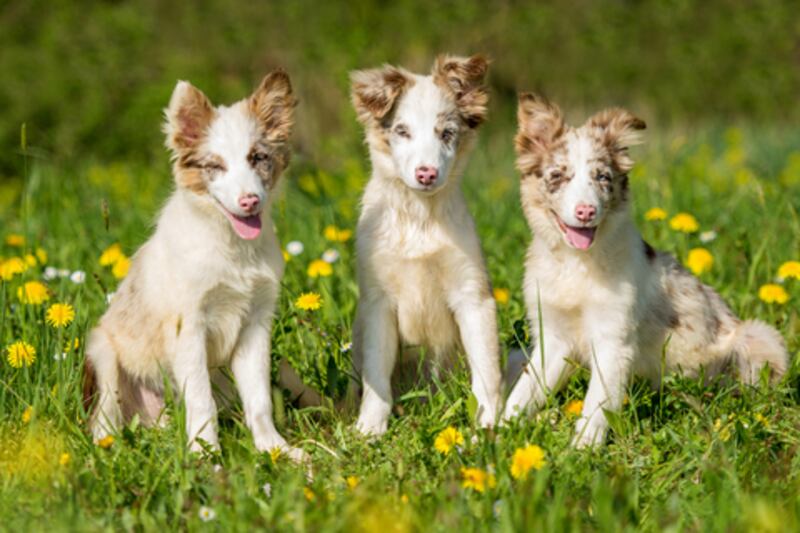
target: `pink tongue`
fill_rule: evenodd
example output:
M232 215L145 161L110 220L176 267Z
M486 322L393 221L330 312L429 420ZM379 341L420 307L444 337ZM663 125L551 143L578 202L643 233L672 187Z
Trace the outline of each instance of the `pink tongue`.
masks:
M227 213L234 229L239 236L244 239L249 240L255 239L260 234L262 224L260 214L247 217L239 217L233 214Z
M565 224L566 235L568 240L574 247L581 250L585 250L589 248L593 241L596 228L581 228L571 227Z

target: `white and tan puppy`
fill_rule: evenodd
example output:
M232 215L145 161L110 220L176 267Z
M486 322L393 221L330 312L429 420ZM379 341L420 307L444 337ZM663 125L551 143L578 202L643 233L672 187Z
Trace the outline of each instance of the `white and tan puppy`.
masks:
M355 365L363 380L363 395L357 427L364 434L380 435L386 431L392 403L391 378L400 346L424 346L441 362L456 348L464 347L472 373L472 388L479 404L478 421L483 427L493 425L499 408L500 376L495 304L479 241L458 182L475 139L476 129L486 118L488 95L483 81L489 64L481 55L467 58L442 56L437 59L430 75L417 75L392 66L352 73L352 99L359 119L365 127L373 173L365 189L357 232L358 272L360 293L353 340Z
M264 451L279 447L299 458L300 451L289 448L273 424L270 388L271 326L285 263L269 215L271 194L289 159L289 139L295 102L288 76L280 70L270 73L251 96L230 106L213 107L203 93L185 81L177 83L166 112L165 131L174 162L173 169L177 187L160 214L155 233L133 257L131 268L97 327L91 332L87 348L87 378L95 378L99 396L90 423L95 439L114 431L135 413L148 423L156 421L163 407L163 380L166 375L181 394L186 408L186 429L194 450L201 449L201 441L218 448L216 401L212 393L212 382L224 384L219 369L229 366L241 397L247 424L254 436L256 449Z
M687 272L672 256L653 250L642 238L629 216L628 173L633 165L627 149L638 142L645 123L621 108L601 111L577 129L566 125L559 109L538 96L522 94L518 105L519 130L516 138L517 164L522 174L521 197L524 213L535 235L526 260L524 293L533 332L543 332L508 400L504 414L507 419L521 411L534 411L565 381L573 367L566 360L572 357L591 370L591 379L573 443L580 446L604 442L608 425L604 411L620 409L631 374L641 375L658 384L664 370L711 376L732 366L746 384L757 382L761 368L768 364L773 380L786 371L788 356L782 339L775 329L759 321L739 321L717 293Z

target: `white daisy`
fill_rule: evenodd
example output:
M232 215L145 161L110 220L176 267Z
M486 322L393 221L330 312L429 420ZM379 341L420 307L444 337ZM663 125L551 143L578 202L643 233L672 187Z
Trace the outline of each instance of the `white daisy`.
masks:
M49 281L54 279L59 276L58 275L58 271L55 267L49 266L47 266L44 271L43 276L44 279Z
M85 282L86 277L86 273L83 271L77 270L79 271L75 271L70 275L70 279L73 283L77 284L81 284Z
M262 489L266 497L269 498L271 497L271 492L272 488L270 483L268 482L262 486Z
M716 239L717 237L717 232L713 230L709 230L709 231L702 232L699 236L699 240L703 243L708 243Z
M323 261L324 261L330 264L335 263L339 259L340 255L338 251L333 249L328 249L323 253L322 257Z
M212 508L205 506L201 506L198 513L199 518L205 522L213 521L216 517L216 512Z
M302 254L304 250L304 246L302 242L298 241L290 241L286 246L286 250L290 255L295 256Z

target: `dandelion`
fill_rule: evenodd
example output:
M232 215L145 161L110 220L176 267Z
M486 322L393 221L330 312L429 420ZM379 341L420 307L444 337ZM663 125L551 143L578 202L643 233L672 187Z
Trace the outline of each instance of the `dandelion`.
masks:
M10 234L5 237L5 242L8 246L15 247L21 247L25 245L25 237L21 235L17 234Z
M408 504L409 500L409 496L408 498L407 494L402 494L400 498L401 502L404 504Z
M677 214L669 220L669 225L673 230L685 233L694 233L699 229L699 225L696 219L693 215L683 212Z
M685 265L697 276L710 271L713 265L713 256L706 248L694 248L689 251Z
M120 258L125 257L121 247L117 242L104 250L101 255L98 263L102 266L110 266L115 264Z
M322 256L322 260L330 264L335 263L341 257L338 251L333 249L329 249L324 252Z
M462 481L462 487L466 489L471 489L481 493L485 492L486 488L492 488L496 486L496 479L494 475L482 469L471 467L470 468L462 467L461 469Z
M340 229L333 225L328 225L324 230L324 235L327 240L334 242L346 242L351 238L352 234L352 230L346 229Z
M778 278L786 280L784 279L794 278L800 280L800 261L793 261L795 260L785 262L779 267L778 272Z
M282 454L280 447L276 446L269 450L269 454L273 465L277 465L278 462Z
M510 293L509 289L503 288L493 288L493 294L495 301L499 304L504 305L508 303L510 298Z
M49 307L46 313L46 319L47 323L56 328L64 327L70 324L73 320L75 316L75 312L73 306L67 303L56 303Z
M300 309L306 311L312 311L320 309L322 304L322 300L321 296L317 293L310 292L312 293L302 293L295 301L295 306Z
M18 298L23 304L40 305L45 301L49 300L50 296L47 286L37 281L31 281L25 283L23 286L18 288L17 294Z
M286 246L286 251L292 256L296 256L302 254L304 250L304 246L302 242L294 240L296 241L290 241Z
M307 501L311 502L315 500L316 496L314 492L311 488L307 487L303 488L304 497L305 497Z
M267 498L270 498L271 496L272 487L270 483L268 482L262 486L262 490Z
M22 422L26 424L28 424L29 423L31 419L33 414L33 410L32 406L28 406L24 411L21 417Z
M84 284L86 277L86 272L78 270L71 273L69 277L71 282L75 284Z
M699 238L700 241L705 244L714 241L718 236L717 232L713 230L703 231L705 232L700 233Z
M756 413L755 416L755 420L759 423L764 427L769 427L769 421L765 416L760 413Z
M359 484L359 478L355 476L352 475L347 477L345 481L347 485L350 490L354 490Z
M565 414L571 417L575 417L580 416L583 408L583 400L573 400L568 402L564 409Z
M529 445L524 448L517 448L512 458L512 464L510 468L511 475L516 479L525 479L531 469L540 470L545 464L545 452L538 445Z
M659 207L653 207L646 211L644 215L645 220L650 221L661 221L667 219L667 212L663 209Z
M70 463L71 459L71 458L70 454L65 452L60 455L59 460L59 465L62 466L66 466Z
M204 522L208 522L214 520L216 517L216 512L211 508L207 506L200 506L198 513L199 518Z
M99 440L97 443L98 446L104 449L108 449L113 445L115 440L113 436L114 435L107 435Z
M24 258L24 259L26 263L29 267L34 267L38 264L37 261L36 257L32 254L26 254Z
M29 367L36 361L36 351L34 347L26 342L22 341L18 341L7 347L7 353L6 357L9 364L15 368L20 368L23 366Z
M434 443L434 448L439 452L447 456L453 448L464 444L464 439L463 434L451 425L440 432L436 437Z
M758 295L761 300L767 303L785 304L789 298L788 294L782 286L775 284L765 284L760 287Z
M35 254L38 261L41 265L43 265L47 263L48 257L47 253L44 249L40 248L35 249Z
M114 277L118 279L122 279L126 277L129 271L131 262L130 263L130 259L125 256L121 256L114 264L112 268L112 273Z
M19 257L13 257L0 262L0 277L6 281L11 280L16 274L20 274L26 271L28 268L27 264Z
M308 267L307 271L307 275L312 278L323 277L327 277L332 275L333 271L332 266L328 263L323 260L319 259L311 262Z

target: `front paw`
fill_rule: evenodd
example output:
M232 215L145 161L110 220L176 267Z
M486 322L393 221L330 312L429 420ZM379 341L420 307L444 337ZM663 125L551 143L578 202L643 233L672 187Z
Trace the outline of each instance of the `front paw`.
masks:
M605 442L607 427L605 420L602 416L595 416L590 419L583 417L579 418L576 424L575 433L572 440L572 446L578 449L582 449L600 446Z
M386 433L388 426L388 419L384 417L370 416L361 415L356 423L356 430L364 436L374 438L378 437Z
M477 422L479 427L487 429L493 428L497 422L497 409L494 407L487 404L481 404L478 408Z

